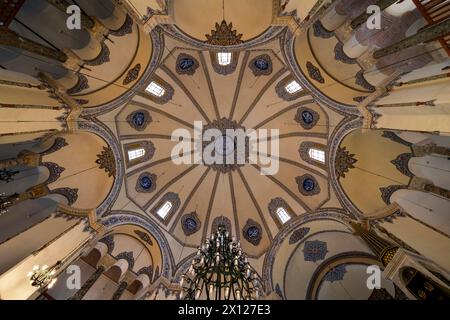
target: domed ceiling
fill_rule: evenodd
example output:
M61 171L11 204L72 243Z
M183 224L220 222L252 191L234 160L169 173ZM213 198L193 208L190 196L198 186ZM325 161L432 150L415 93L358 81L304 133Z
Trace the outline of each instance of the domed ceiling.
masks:
M232 233L241 240L244 249L250 257L258 258L266 251L283 224L275 211L282 206L291 218L314 211L322 207L341 207L330 188L327 165L311 160L308 155L309 147L314 146L328 154L327 145L331 133L345 116L318 103L305 88L291 94L284 88L295 79L286 64L278 36L267 42L245 50L231 51L231 63L227 66L220 66L217 52L195 48L166 34L164 38L165 53L156 70L146 84L156 83L164 89L164 96L157 97L144 90L138 90L133 98L122 107L98 117L116 133L126 160L128 150L141 146L146 150L144 161L125 161L125 191L127 200L115 204L114 210L128 209L139 212L155 221L183 246L195 248L220 222L229 225ZM200 143L205 147L210 143L219 154L225 155L231 152L234 144L230 137L222 136L219 140L200 141L194 134L194 124L200 121L204 129L215 128L225 134L225 129L254 129L259 135L265 128L270 138L259 138L267 143L267 151L246 147L246 163L239 165L207 165L204 160L194 164L191 151L179 152L179 139L171 136L179 130L185 130L189 135L187 142L193 148ZM158 217L157 210L168 200L174 204L165 220ZM264 174L271 164L275 174ZM247 158L252 155L258 160L254 164ZM270 145L279 142L279 149Z

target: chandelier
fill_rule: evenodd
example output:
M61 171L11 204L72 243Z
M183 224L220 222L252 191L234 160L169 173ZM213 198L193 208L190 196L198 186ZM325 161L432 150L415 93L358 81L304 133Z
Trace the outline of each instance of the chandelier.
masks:
M56 272L61 265L61 261L59 261L49 268L47 265L40 266L36 264L32 269L32 271L28 272L27 277L30 278L30 284L35 287L43 288L48 286L49 289L53 287L57 280L55 277Z
M208 300L254 300L259 298L260 287L256 272L250 265L247 258L243 252L239 241L236 242L235 237L231 238L229 232L221 225L202 246L198 248L197 254L188 270L182 277L180 281L180 285L182 289L180 293L180 299L191 300L207 299Z

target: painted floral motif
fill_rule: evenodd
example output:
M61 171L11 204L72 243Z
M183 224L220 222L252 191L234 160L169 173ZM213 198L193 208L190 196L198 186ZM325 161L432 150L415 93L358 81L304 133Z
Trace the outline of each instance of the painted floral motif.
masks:
M188 236L195 233L196 232L200 229L201 223L196 212L191 212L182 216L181 221L182 229L186 236Z
M329 282L333 282L343 280L344 276L347 271L346 270L346 266L344 265L340 265L333 268L325 275L324 280Z
M132 127L138 131L142 131L146 128L148 124L152 122L152 118L147 110L138 110L133 112L129 115L128 116L126 120L130 125Z
M249 219L243 229L243 235L246 240L252 244L256 246L259 244L262 237L262 229L259 223L251 219Z
M294 231L291 235L289 239L289 244L294 244L301 240L302 239L309 233L310 229L309 227L303 227Z
M306 241L304 247L303 251L304 255L304 260L307 261L316 262L324 259L328 251L327 248L327 243L319 240L315 240L313 241Z
M232 23L227 24L227 23L224 19L219 26L219 22L215 24L215 30L211 30L211 34L209 35L207 34L205 35L207 39L205 42L212 45L224 46L233 45L239 44L243 42L241 39L244 34L237 34L237 31L233 29Z

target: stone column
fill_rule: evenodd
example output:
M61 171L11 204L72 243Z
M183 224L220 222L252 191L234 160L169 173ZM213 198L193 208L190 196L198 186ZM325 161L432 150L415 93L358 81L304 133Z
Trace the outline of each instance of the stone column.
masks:
M38 166L40 161L40 154L37 154L33 152L27 150L23 150L25 151L20 152L18 156L15 158L0 160L0 169L2 169L14 167L19 165L23 165L27 166L34 167Z
M435 185L430 181L426 179L420 177L414 176L411 181L410 184L409 189L414 190L427 192L445 198L450 199L450 191Z
M409 85L421 83L438 80L448 78L450 78L450 73L446 73L442 74L436 75L415 79L405 82L398 82L394 84L395 86L400 87L405 85Z
M89 290L95 283L105 270L105 267L101 265L96 270L83 285L78 292L74 294L69 300L82 300L82 299L86 294Z
M386 12L381 12L381 29L370 29L365 23L360 26L353 35L343 46L343 50L346 55L351 58L356 58L363 54L368 48L382 48L399 41L404 38L409 28L422 18L420 11L416 10L414 11L409 11L397 16L392 15Z
M338 0L335 5L331 7L329 11L325 14L323 18L320 20L324 28L329 31L334 31L346 22L350 18L352 18L366 11L367 6L373 4L377 0Z
M428 143L430 144L422 145L413 145L412 148L414 152L414 153L417 157L421 157L426 155L435 154L444 155L442 156L450 157L450 148L448 148L444 146L437 146L437 145L433 143Z
M369 70L364 73L364 78L372 85L376 86L385 79L395 74L400 76L408 73L412 71L423 67L433 61L433 57L429 54L426 46L420 45L418 46L406 48L397 54L385 56L378 60L372 70Z
M428 42L439 38L448 35L450 32L450 18L440 22L423 29L418 32L414 35L406 38L385 48L377 50L373 53L374 58L379 59L392 54L400 52L406 49L422 43Z
M308 15L300 24L300 29L304 30L308 30L310 26L314 24L318 21L323 18L329 8L333 5L336 0L331 0L331 2L324 4L323 5L323 1L318 1L314 7L313 7Z
M401 103L385 104L381 104L375 106L378 108L399 107L403 107L420 106L435 106L435 103L436 99L432 99L434 100L425 101L407 102Z
M43 56L52 59L59 61L63 63L68 60L68 56L61 51L53 49L22 37L12 30L7 29L0 32L0 45L11 46Z
M2 211L11 207L27 200L40 198L49 194L49 192L48 188L44 185L39 185L33 187L27 191L23 193L18 194L16 193L6 197L5 198L0 200L0 210L3 210Z
M371 15L371 13L367 13L367 9L363 13L354 19L352 21L350 24L353 30L354 29L355 29L367 21L367 20ZM381 11L385 9L393 4L399 0L380 0L375 3L375 5L379 6Z
M128 283L126 281L122 281L117 289L114 293L111 299L112 300L119 300L122 295L128 286Z
M65 0L47 0L47 2L55 7L59 10L65 13L67 12L67 8L72 5ZM83 28L87 29L91 29L94 25L94 23L92 19L83 12L81 12L81 24Z

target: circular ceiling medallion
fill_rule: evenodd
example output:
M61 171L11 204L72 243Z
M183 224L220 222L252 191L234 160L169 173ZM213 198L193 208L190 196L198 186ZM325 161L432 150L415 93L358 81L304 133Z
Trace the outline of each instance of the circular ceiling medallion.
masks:
M217 138L214 143L215 145L215 151L219 154L224 156L229 155L235 150L235 144L234 139L226 135L222 135L222 136Z

